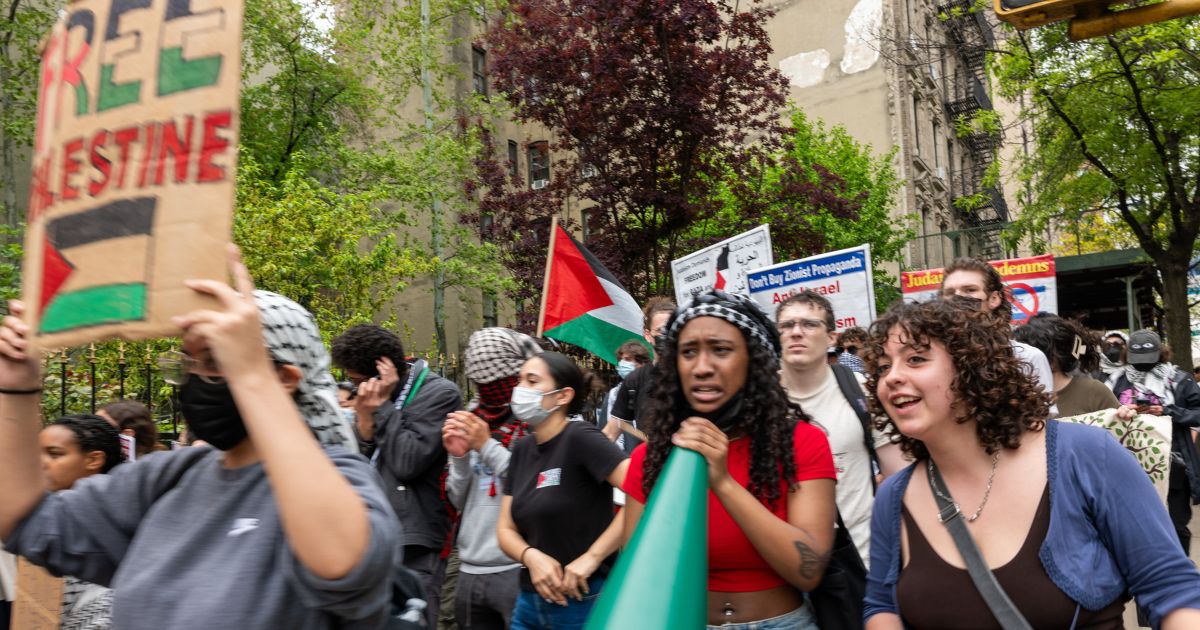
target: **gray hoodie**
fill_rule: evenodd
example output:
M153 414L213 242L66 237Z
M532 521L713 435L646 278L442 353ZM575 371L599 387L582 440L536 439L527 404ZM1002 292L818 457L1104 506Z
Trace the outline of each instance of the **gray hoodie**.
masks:
M503 492L499 481L508 468L511 453L496 440L490 438L479 452L472 451L463 457L450 457L449 475L446 486L447 493L454 506L462 512L457 541L462 573L483 574L496 573L520 567L499 548L496 530Z

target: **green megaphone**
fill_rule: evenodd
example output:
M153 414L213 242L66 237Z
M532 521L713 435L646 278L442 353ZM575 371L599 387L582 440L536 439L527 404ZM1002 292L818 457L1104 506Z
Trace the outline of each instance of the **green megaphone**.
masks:
M698 452L674 447L663 468L636 531L627 547L622 553L589 617L585 630L702 630L707 625L707 564L708 484L706 462Z

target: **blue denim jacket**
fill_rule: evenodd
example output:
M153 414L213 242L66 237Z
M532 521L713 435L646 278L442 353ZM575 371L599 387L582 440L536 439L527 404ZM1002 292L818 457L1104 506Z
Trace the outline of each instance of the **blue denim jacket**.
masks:
M1102 428L1050 421L1045 425L1050 495L1050 525L1038 555L1050 579L1071 599L1089 610L1099 610L1128 591L1148 613L1152 626L1157 629L1165 615L1180 608L1200 608L1200 573L1183 551L1166 510L1150 480L1133 456ZM871 564L863 619L885 612L900 614L896 600L896 586L901 570L901 504L913 470L912 466L886 480L877 493L872 521Z

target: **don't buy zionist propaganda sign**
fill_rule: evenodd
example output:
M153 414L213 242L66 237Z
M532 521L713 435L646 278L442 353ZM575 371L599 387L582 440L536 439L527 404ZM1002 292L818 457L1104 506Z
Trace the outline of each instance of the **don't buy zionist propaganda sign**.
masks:
M169 318L212 303L183 286L183 279L225 277L224 244L230 239L238 138L239 52L243 9L241 0L78 0L71 2L43 45L23 287L29 322L41 347L56 348L108 337L135 339L177 334Z

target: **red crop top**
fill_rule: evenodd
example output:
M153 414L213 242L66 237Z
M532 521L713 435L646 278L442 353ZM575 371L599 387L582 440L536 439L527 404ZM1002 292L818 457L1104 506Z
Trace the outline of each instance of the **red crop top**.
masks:
M774 571L741 530L711 489L709 495L708 540L708 590L720 592L748 592L765 590L785 584L785 580ZM834 464L827 438L821 430L805 422L798 422L793 435L797 482L815 479L836 479ZM749 487L749 471L750 439L743 438L730 442L727 469L735 481L744 487ZM628 472L622 489L631 497L644 504L647 496L642 488L646 447L643 443L633 451ZM778 517L787 520L787 481L779 479L784 498L772 512Z

